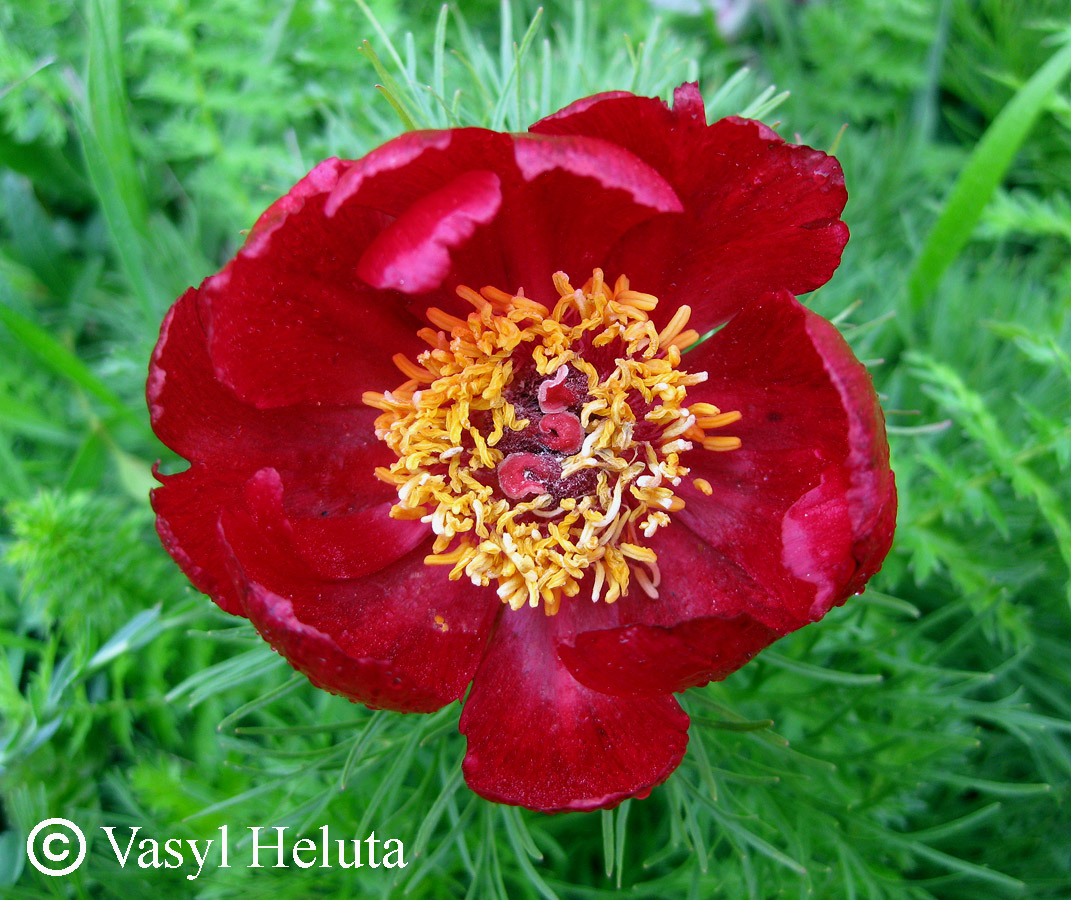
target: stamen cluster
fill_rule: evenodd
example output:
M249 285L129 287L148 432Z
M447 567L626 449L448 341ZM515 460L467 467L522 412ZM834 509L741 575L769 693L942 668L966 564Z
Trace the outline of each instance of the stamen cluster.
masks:
M384 411L376 420L376 434L396 452L398 460L375 475L399 490L392 517L427 521L436 535L428 565L449 565L451 580L466 576L482 587L496 580L498 595L514 609L542 602L547 615L557 612L562 596L575 596L590 570L592 600L611 603L628 591L632 576L649 597L657 597L660 575L655 552L644 544L685 502L673 491L689 473L680 456L698 445L713 451L736 449L740 439L706 434L741 417L704 402L686 405L687 389L706 380L706 373L680 370L681 351L700 337L686 327L691 310L683 305L661 331L649 318L658 298L631 289L624 275L610 286L598 268L580 290L573 287L563 272L553 276L559 299L552 310L531 299L492 288L456 290L474 309L464 320L433 307L427 316L439 330L424 327L419 334L431 346L413 362L399 353L394 362L409 380L393 391L365 394L363 402ZM709 494L710 484L695 478L696 487Z

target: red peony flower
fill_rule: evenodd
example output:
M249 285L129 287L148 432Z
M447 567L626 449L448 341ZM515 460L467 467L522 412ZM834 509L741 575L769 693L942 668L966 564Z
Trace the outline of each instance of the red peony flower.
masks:
M839 164L822 152L785 143L762 123L729 117L708 126L698 88L689 83L676 90L674 106L620 92L585 98L515 136L473 128L406 133L357 161L323 161L261 216L234 260L172 306L149 367L148 397L155 433L192 464L152 492L162 542L196 586L232 614L247 616L269 643L317 686L373 707L428 713L469 693L459 722L469 746L463 767L470 788L489 799L545 810L605 808L650 791L675 769L684 754L689 721L672 694L728 675L780 636L816 620L862 588L880 566L892 539L896 502L882 415L869 377L834 327L793 299L827 281L849 234L839 217L847 198Z

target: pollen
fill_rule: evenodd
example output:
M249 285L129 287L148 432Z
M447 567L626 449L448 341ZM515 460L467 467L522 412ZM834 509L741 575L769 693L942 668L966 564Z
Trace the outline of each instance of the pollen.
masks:
M657 598L661 575L656 554L646 542L686 504L674 491L690 473L681 457L709 451L729 451L741 446L738 437L707 434L742 418L706 402L687 403L687 392L708 376L681 368L681 351L699 339L687 326L691 309L682 305L660 331L649 318L659 299L633 289L624 275L611 285L597 268L580 289L561 271L552 277L558 300L551 308L519 293L512 295L493 287L456 289L459 297L474 308L464 319L434 307L426 313L433 326L418 333L429 346L414 362L400 354L393 359L406 381L392 391L365 393L363 402L381 411L375 422L376 433L397 455L392 465L375 469L376 476L398 490L392 517L427 522L436 536L425 564L450 567L449 578L493 587L512 609L541 605L548 616L557 613L563 598L589 594L592 601L611 603L627 593L633 581L648 597ZM710 496L711 484L697 477L695 488Z

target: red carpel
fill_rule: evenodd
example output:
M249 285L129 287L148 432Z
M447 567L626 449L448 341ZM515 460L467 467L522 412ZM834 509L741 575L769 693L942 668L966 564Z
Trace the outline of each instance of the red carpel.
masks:
M511 499L519 499L529 495L547 493L547 484L561 479L561 465L553 458L532 453L517 452L509 454L498 466L497 471L500 486L504 494Z
M574 453L582 447L585 433L579 418L570 412L559 412L546 415L540 420L537 426L541 443L549 449L566 453Z

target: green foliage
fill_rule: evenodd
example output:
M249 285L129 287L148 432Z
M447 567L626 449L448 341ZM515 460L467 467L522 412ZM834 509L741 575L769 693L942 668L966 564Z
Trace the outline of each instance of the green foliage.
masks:
M655 21L646 3L464 3L461 10L377 2L29 0L0 8L0 239L0 811L0 885L17 897L529 897L802 897L891 898L1065 897L1071 884L1071 577L1071 271L1068 267L1071 119L1066 73L1037 93L1039 69L1068 52L1051 40L1070 13L1065 0L1023 5L992 0L762 4L740 43L726 45L702 18ZM323 156L359 156L403 128L478 125L519 129L579 96L614 87L667 96L678 82L700 77L711 114L782 115L785 133L826 148L837 140L849 187L852 239L835 279L807 302L839 323L884 394L901 502L896 546L868 592L766 652L728 680L684 695L693 723L687 760L666 785L609 813L547 817L485 803L463 785L457 703L429 717L372 712L311 688L252 632L196 594L159 547L145 498L151 461L175 462L146 429L144 367L167 303L228 259L257 214ZM86 865L65 879L47 879L25 865L24 837L37 821L59 814L94 830L96 824L141 825L149 835L205 840L221 826L288 825L298 832L403 838L409 866L395 870L214 869L189 882L190 870L119 869L105 842L93 839ZM907 273L927 272L913 303ZM956 241L934 244L943 227Z
M1057 87L1071 75L1071 31L1067 31L1065 44L1016 94L993 122L971 155L945 201L944 206L915 263L909 278L910 300L917 309L927 300L944 270L955 258L966 243L986 203L1009 167L1014 156Z
M783 4L774 5L771 26L782 46L782 55L771 55L770 68L786 84L789 73L807 72L806 91L799 85L799 92L820 99L825 107L853 125L902 120L912 111L912 103L930 78L928 59L931 44L941 38L940 4L919 0L851 0L842 4L816 4L814 9L792 11Z
M20 577L22 592L19 598L20 617L27 626L47 632L62 617L64 627L88 641L95 631L90 622L100 625L106 633L114 622L114 609L148 607L159 600L155 593L168 573L154 547L146 541L148 518L143 508L127 509L116 499L77 493L40 492L31 500L11 505L8 509L14 541L6 553L6 561ZM72 606L68 601L76 596L83 602Z

